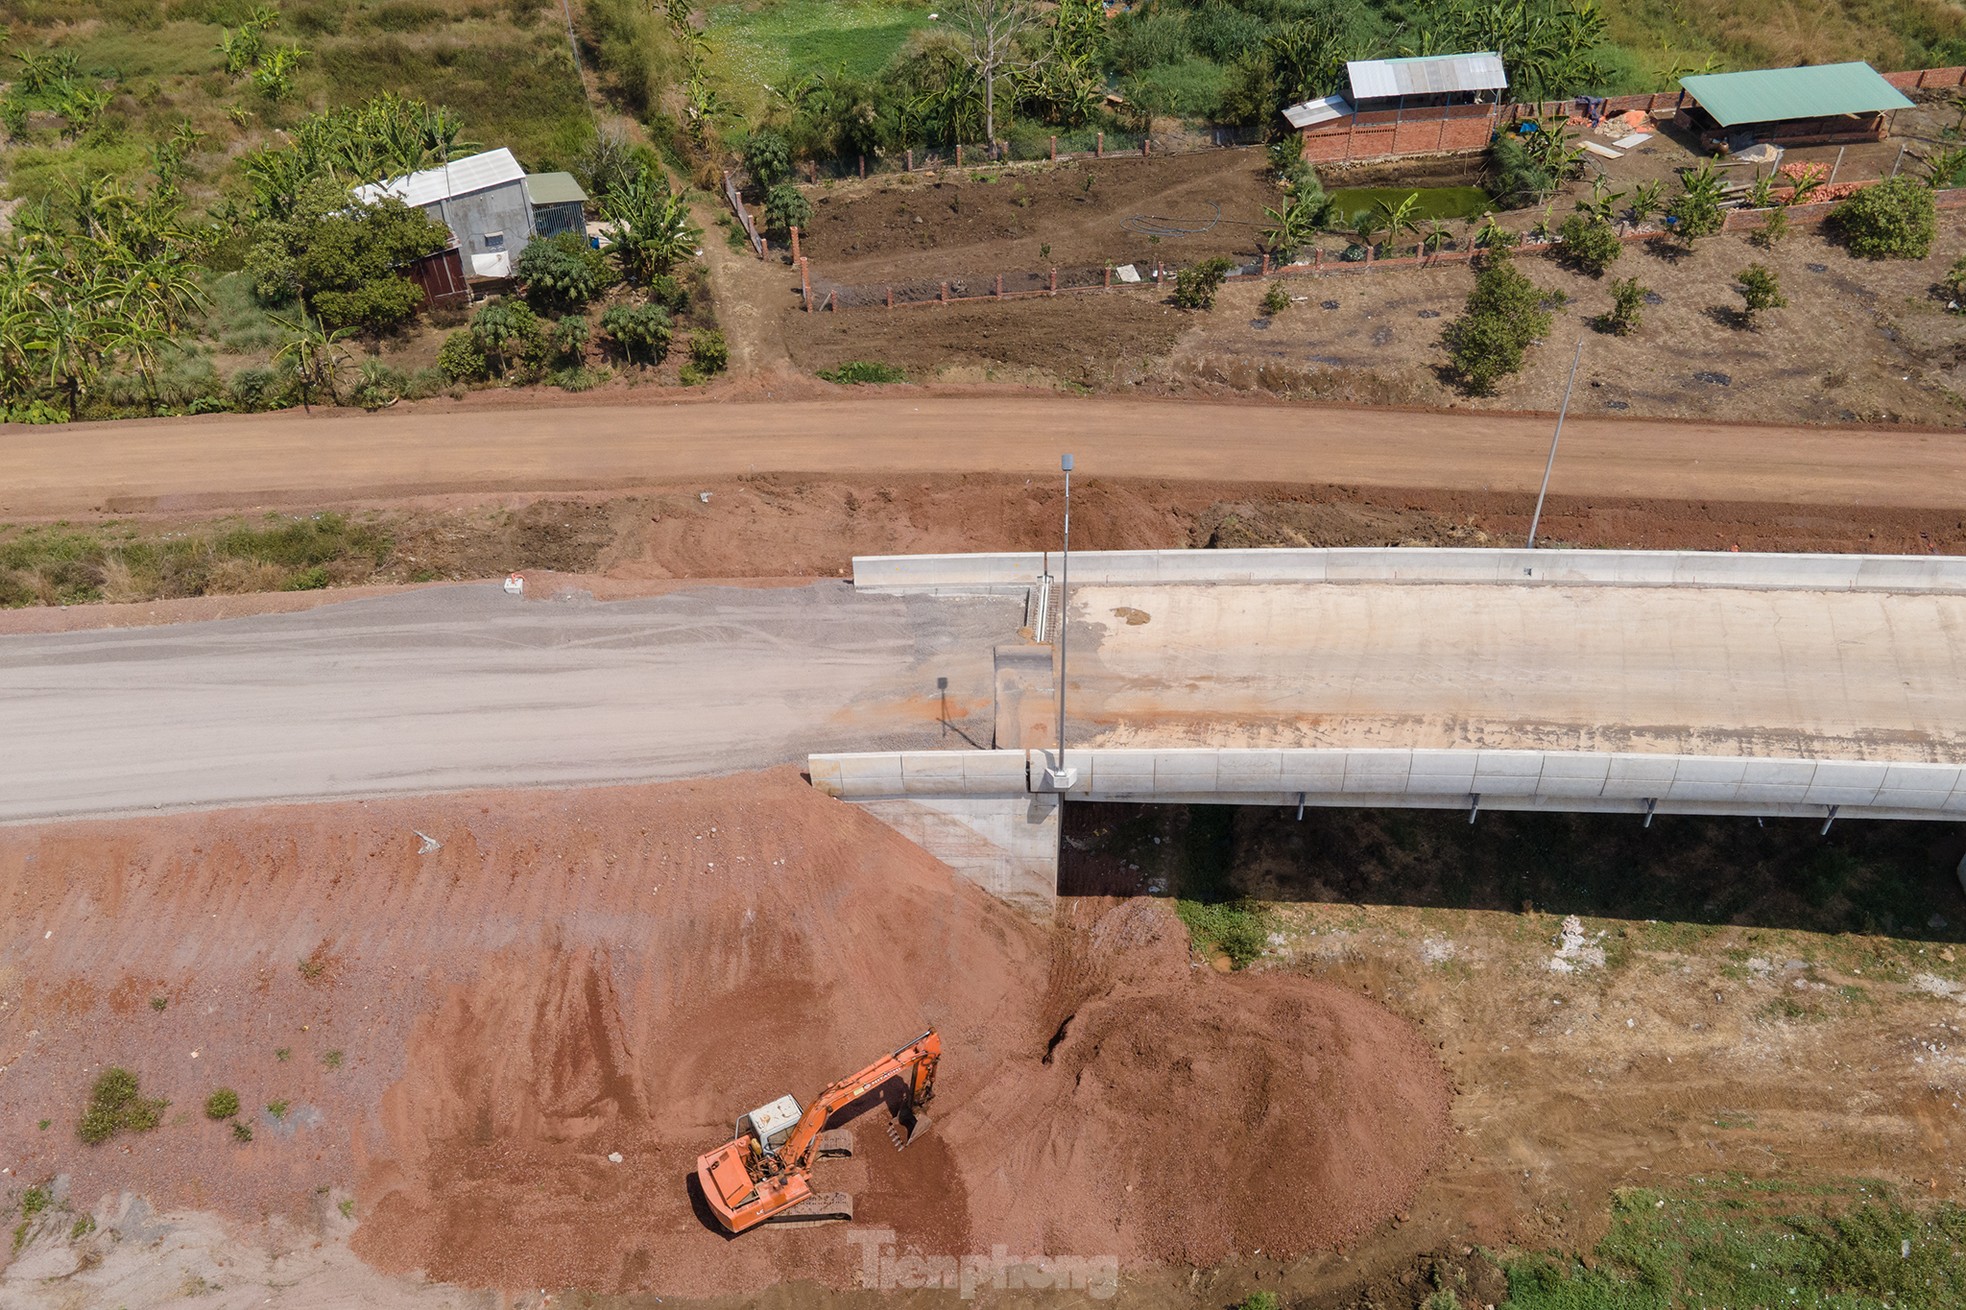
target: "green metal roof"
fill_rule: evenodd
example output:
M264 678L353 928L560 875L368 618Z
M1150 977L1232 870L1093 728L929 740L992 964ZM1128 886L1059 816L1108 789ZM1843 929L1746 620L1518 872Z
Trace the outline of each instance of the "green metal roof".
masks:
M538 205L585 202L588 198L573 176L564 172L525 175L524 185L528 197L533 204Z
M1910 107L1912 102L1863 61L1828 65L1687 76L1681 79L1682 87L1722 126L1884 111Z

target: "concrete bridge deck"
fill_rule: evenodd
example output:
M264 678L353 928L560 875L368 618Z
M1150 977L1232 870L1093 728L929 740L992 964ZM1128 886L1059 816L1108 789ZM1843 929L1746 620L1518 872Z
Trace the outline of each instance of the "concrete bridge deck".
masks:
M1966 819L1966 559L1472 550L1280 551L1100 553L1074 557L1067 606L1068 798L1274 804L1377 805L1882 818ZM1015 723L1000 715L996 753L813 757L814 785L869 804L1014 900L1039 897L1056 864L1030 864L1055 848L1057 788L1044 782L1053 743L1040 694L1028 694ZM1050 562L1036 555L856 560L856 584L867 590L952 594L1029 589Z

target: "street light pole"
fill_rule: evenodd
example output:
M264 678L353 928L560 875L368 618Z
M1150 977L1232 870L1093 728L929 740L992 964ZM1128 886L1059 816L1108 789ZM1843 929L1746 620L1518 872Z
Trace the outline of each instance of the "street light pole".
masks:
M1061 470L1064 476L1063 544L1059 606L1059 646L1057 731L1056 735L1057 767L1062 774L1064 768L1066 705L1066 656L1068 616L1070 506L1070 482L1074 464L1073 454L1067 453L1061 457Z

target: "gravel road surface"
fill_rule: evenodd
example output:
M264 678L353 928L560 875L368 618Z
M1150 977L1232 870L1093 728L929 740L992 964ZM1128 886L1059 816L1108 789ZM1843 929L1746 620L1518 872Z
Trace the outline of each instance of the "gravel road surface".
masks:
M493 586L434 588L292 614L166 627L0 638L0 822L150 810L519 785L565 785L720 774L799 759L810 749L879 749L990 742L993 707L991 648L1022 621L1021 601L856 596L844 583L791 589L703 589L632 602L522 601Z

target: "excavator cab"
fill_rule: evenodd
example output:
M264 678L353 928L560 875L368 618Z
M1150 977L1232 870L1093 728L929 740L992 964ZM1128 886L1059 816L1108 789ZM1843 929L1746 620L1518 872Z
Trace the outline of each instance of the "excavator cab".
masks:
M797 1127L803 1112L796 1098L788 1094L750 1112L737 1120L734 1130L734 1138L742 1139L749 1135L764 1152L775 1154L790 1138Z
M843 1193L819 1194L811 1189L811 1172L816 1159L852 1154L852 1140L848 1129L825 1130L828 1118L864 1097L897 1081L901 1084L885 1131L898 1150L926 1129L918 1107L930 1099L940 1052L939 1036L931 1030L853 1075L831 1085L806 1108L788 1094L738 1117L732 1140L698 1158L697 1178L705 1200L721 1226L733 1235L765 1222L806 1224L852 1219L851 1198Z

